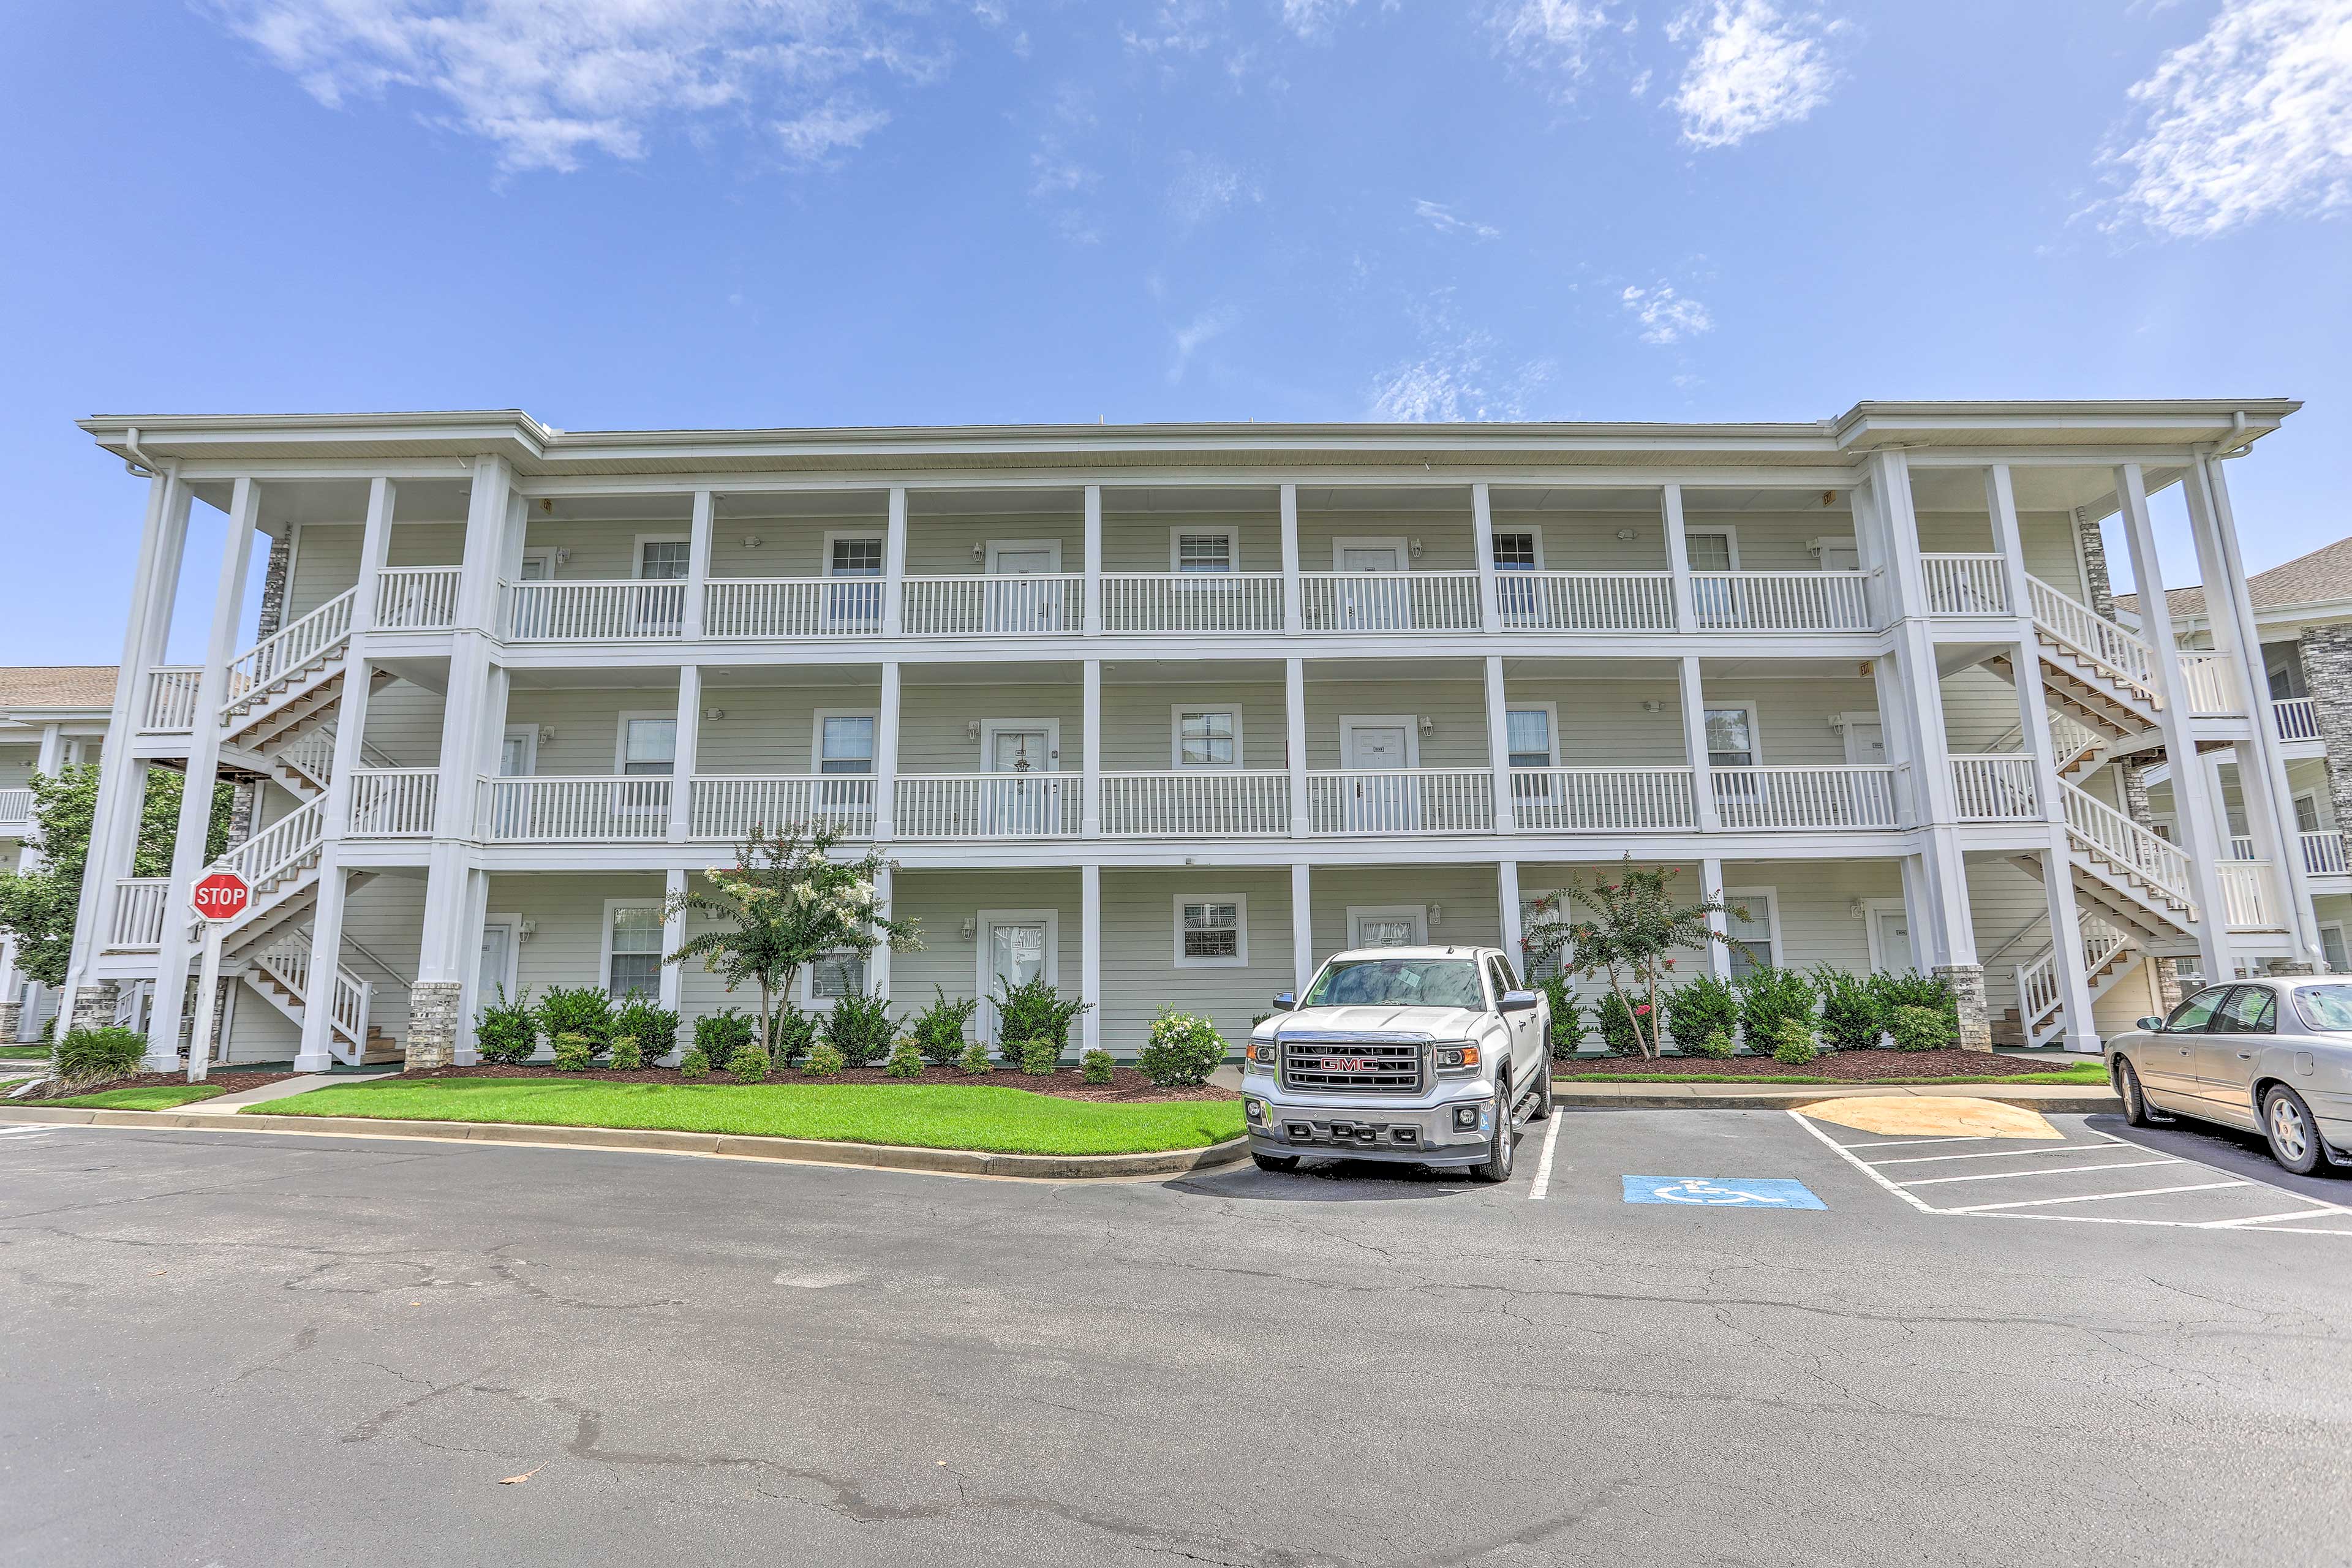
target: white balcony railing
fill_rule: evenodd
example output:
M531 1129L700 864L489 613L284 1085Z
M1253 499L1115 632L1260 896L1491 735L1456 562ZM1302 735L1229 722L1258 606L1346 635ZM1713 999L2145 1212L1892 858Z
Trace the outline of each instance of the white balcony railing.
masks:
M355 770L352 776L347 835L355 838L416 838L432 837L437 807L438 770L432 768Z
M1473 572L1402 572L1381 573L1305 573L1301 577L1305 628L1310 632L1371 633L1390 634L1476 631L1482 625L1479 574Z
M0 836L19 837L29 828L33 816L34 795L30 787L0 788Z
M673 781L668 776L485 778L478 781L476 833L486 843L527 844L660 840L666 837Z
M912 839L1033 839L1073 837L1078 832L1083 780L1076 774L1030 773L901 776L894 782L894 830L898 837Z
M2063 1005L2063 986L2057 968L2054 945L2050 945L2038 956L2015 969L2016 986L2020 999L2020 1014L2032 1044L2043 1044ZM2096 915L2084 915L2081 931L2086 973L2095 975L2128 938Z
M2191 716L2221 717L2235 715L2242 710L2242 702L2231 693L2230 655L2219 653L2189 652L2179 655L2179 667Z
M644 581L534 581L503 584L506 636L511 640L526 642L654 640L681 637L688 584L676 579Z
M146 733L176 733L193 731L202 670L194 667L159 667L149 669L139 729Z
M169 878L120 878L115 884L116 896L106 945L111 949L137 951L156 949L160 944L163 925L163 915L171 887Z
M1947 553L1922 554L1920 563L1929 614L1940 616L2001 616L2011 614L2005 558L1998 553Z
M283 937L257 956L255 963L289 992L296 1002L307 1005L313 960L313 935L308 931ZM365 1041L372 998L372 985L347 967L337 968L330 1011L335 1026L355 1047L346 1059L356 1059Z
M1224 574L1108 574L1101 578L1104 630L1112 633L1222 634L1282 631L1285 618L1284 578L1279 573Z
M1699 629L1784 632L1864 631L1873 629L1864 573L1856 571L1816 572L1703 572L1691 574L1695 604Z
M357 594L356 589L345 591L231 660L226 672L222 709L224 716L253 703L253 692L289 679L311 663L329 656L348 640Z
M1958 755L1950 758L1959 818L1964 821L1981 822L2038 821L2043 816L2036 785L2035 761L2031 755Z
M2066 645L2119 683L2136 690L2145 701L2157 702L2155 650L2149 644L2039 578L2029 578L2032 614L2038 630Z
M2308 697L2273 700L2272 709L2277 731L2281 741L2316 741L2322 739L2316 702Z
M2274 863L2268 860L2231 860L2218 867L2221 893L2229 927L2233 930L2270 931L2282 928L2281 905L2275 896L2272 874Z
M1687 768L1589 768L1512 769L1512 801L1517 829L1522 832L1600 832L1692 830L1696 826L1692 771Z
M2312 875L2343 875L2352 870L2352 858L2347 858L2346 836L2339 830L2305 831L2297 835L2306 873Z
M902 583L904 632L909 636L967 636L996 634L1024 636L1075 634L1082 630L1085 575L1066 574L1023 576L965 574L910 577Z
M2061 781L2061 790L2070 837L2075 848L2141 877L2183 909L2193 910L2194 900L2190 861L2183 850L2081 788Z
M1672 574L1662 572L1511 572L1497 573L1496 592L1502 624L1506 629L1580 632L1670 632L1676 628Z
M723 579L708 582L705 590L705 635L716 638L806 638L875 635L881 631L887 584L880 578L835 578L832 579Z
M705 842L739 842L757 828L772 834L788 828L824 826L854 839L873 836L877 782L871 775L799 775L764 776L699 776L690 783L688 837Z
M1710 772L1722 826L1730 830L1833 829L1892 828L1898 826L1894 768L1888 764L1815 767L1717 767Z
M428 631L451 629L456 622L461 568L453 566L384 569L377 574L373 628L382 631Z
M1111 836L1191 837L1287 834L1290 829L1289 778L1286 773L1196 769L1175 772L1107 773L1101 777L1102 832Z
M1495 826L1491 769L1405 769L1402 770L1319 772L1307 774L1309 830L1325 835L1419 835L1492 832Z

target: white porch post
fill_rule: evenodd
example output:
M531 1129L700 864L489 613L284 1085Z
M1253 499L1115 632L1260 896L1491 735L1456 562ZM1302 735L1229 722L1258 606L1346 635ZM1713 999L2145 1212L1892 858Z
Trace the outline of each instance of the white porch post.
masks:
M2084 936L2071 879L2070 852L2063 826L2052 826L2050 847L2041 852L2053 943L2053 963L2065 1012L2065 1047L2073 1052L2097 1053L2100 1047L2087 973ZM2024 1021L2023 997L2020 998L2020 1018Z
M1286 636L1299 636L1304 630L1303 595L1298 524L1297 486L1286 482L1279 488L1279 505L1282 571L1284 577L1284 631Z
M468 933L459 1012L455 1033L452 1058L455 1066L478 1066L479 1059L476 1025L480 1005L480 942L488 908L489 873L476 866L466 872L464 931Z
M668 820L667 833L669 843L685 843L692 837L692 784L698 768L698 731L701 713L701 668L691 663L680 667L676 712L676 733Z
M2063 782L2060 780L2045 695L2040 677L2038 643L2029 633L2011 644L2010 655L2016 676L2015 689L2024 746L2033 759L2038 801L2043 819L2058 825L2064 822Z
M875 743L875 773L874 837L877 842L889 840L895 834L895 805L901 699L900 663L894 659L883 662Z
M305 1015L296 1071L327 1071L331 1065L333 1043L331 1023L335 977L339 968L347 879L340 860L341 842L348 827L353 772L362 765L362 750L373 666L356 653L348 658L338 703L331 780L321 809L320 887L313 920L310 983L304 998ZM373 598L373 589L363 590L355 608L363 609ZM371 521L375 517L375 496L371 493ZM364 1052L364 1018L358 1051ZM383 498L387 517L391 497ZM389 489L389 480L376 481Z
M1311 866L1305 862L1294 862L1290 868L1291 915L1294 978L1293 994L1302 997L1315 973L1312 900L1311 896Z
M1687 550L1681 489L1679 484L1670 482L1662 487L1662 515L1672 579L1672 588L1676 629L1686 634L1699 629Z
M1102 576L1103 537L1102 487L1090 484L1084 489L1084 533L1085 574L1082 636L1100 636L1104 626L1104 607Z
M1481 481L1473 485L1474 545L1479 571L1482 626L1490 633L1502 628L1497 581L1490 486Z
M358 584L351 620L354 638L377 627L382 577L388 563L391 528L397 502L397 485L391 478L380 476L372 479L362 533Z
M1081 866L1081 1001L1089 1005L1081 1016L1081 1051L1102 1049L1102 898L1100 864L1089 862Z
M2153 649L2157 688L2162 700L2158 716L2173 784L2177 829L2189 861L2198 910L2196 931L2207 983L2230 980L2233 974L2218 865L2225 848L2217 842L2214 813L2190 731L2189 705L2140 466L2124 463L2116 468L2116 498L2126 534L2141 609L2144 638Z
M708 595L715 526L715 493L706 489L694 492L689 550L689 568L682 629L683 637L690 643L706 636Z
M1509 835L1517 832L1515 798L1513 793L1507 720L1507 701L1502 656L1491 654L1485 658L1485 691L1490 765L1494 795L1494 819L1496 832Z
M886 940L877 945L868 958L866 965L866 984L869 994L887 998L890 993L892 972L892 953ZM877 870L874 884L877 911L885 917L888 916L895 892L895 868L887 862Z
M242 609L259 504L259 488L249 476L235 480L206 657L199 681L158 954L156 1003L148 1044L148 1069L169 1072L176 1066L178 1032L184 1016L186 968L192 949L190 900L193 883L203 868L218 764L221 709L225 700L226 668L236 653ZM191 1039L191 1063L203 1059L210 1041Z
M1724 882L1723 861L1719 858L1709 858L1700 860L1700 874L1703 897L1712 899L1721 895ZM1727 982L1730 979L1730 952L1725 942L1711 941L1707 944L1708 973L1717 979ZM1718 911L1707 915L1708 930L1728 936L1727 920L1724 913Z
M1686 758L1691 770L1696 828L1703 833L1719 832L1721 824L1709 760L1700 661L1697 656L1685 656L1677 661L1680 704L1684 721Z
M2011 469L2008 464L1992 464L1986 469L1986 496L1997 549L2001 556L2009 600L2009 614L2030 619L2032 613L2031 575L2027 568L2016 510ZM2021 679L2028 667L2020 665Z
M677 952L685 940L685 913L676 903L687 892L688 873L684 868L670 868L665 871L663 945L664 958L658 985L660 1008L673 1012L680 1011L683 982L682 964L668 962L668 955ZM877 890L887 894L887 882L877 882Z
M905 586L908 526L908 491L905 486L893 486L888 491L885 556L883 634L894 637L903 635Z
M1308 808L1307 766L1307 729L1302 658L1293 658L1286 660L1286 726L1291 832L1294 837L1307 837L1311 832L1311 821Z
M1513 958L1512 970L1524 979L1526 952L1518 862L1514 859L1503 859L1497 863L1497 891L1502 948Z
M1083 662L1081 837L1098 837L1102 834L1101 703L1101 662L1091 658Z

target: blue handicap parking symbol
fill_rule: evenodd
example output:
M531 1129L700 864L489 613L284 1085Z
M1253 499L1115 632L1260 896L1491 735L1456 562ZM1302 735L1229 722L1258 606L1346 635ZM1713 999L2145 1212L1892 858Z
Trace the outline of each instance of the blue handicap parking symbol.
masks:
M1822 1210L1827 1206L1800 1181L1781 1179L1654 1176L1627 1174L1622 1177L1622 1200L1629 1204L1654 1204L1730 1208Z

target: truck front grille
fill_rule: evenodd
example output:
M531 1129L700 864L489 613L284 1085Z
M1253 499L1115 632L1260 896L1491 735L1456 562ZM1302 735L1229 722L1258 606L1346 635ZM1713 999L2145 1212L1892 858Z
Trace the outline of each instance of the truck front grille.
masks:
M1312 1092L1357 1092L1413 1094L1422 1090L1424 1042L1415 1039L1323 1038L1306 1037L1280 1040L1281 1082L1286 1089Z

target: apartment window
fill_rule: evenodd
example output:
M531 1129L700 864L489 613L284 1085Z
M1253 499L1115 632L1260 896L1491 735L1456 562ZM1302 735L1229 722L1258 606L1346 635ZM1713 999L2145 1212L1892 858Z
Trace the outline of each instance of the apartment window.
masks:
M885 541L878 537L835 537L831 541L828 571L832 577L877 577L883 575Z
M1179 768L1238 768L1241 763L1241 721L1239 712L1229 709L1179 709L1175 712L1175 766Z
M677 721L675 716L623 715L621 729L620 770L626 776L668 776L674 772L677 742Z
M1730 974L1735 981L1758 969L1780 966L1776 894L1770 889L1727 889L1723 897L1732 910L1726 916L1726 931L1734 941L1729 949Z
M1710 765L1720 768L1755 766L1758 761L1755 741L1756 717L1753 708L1745 706L1727 708L1710 708L1706 710L1706 730Z
M1687 531L1685 535L1686 555L1690 569L1695 572L1728 572L1736 569L1736 554L1732 534L1723 531Z
M1233 536L1228 532L1178 531L1173 537L1173 568L1180 574L1228 574L1234 570Z
M1547 769L1554 765L1553 732L1554 729L1551 709L1548 707L1509 710L1507 714L1507 731L1510 766L1514 768Z
M659 994L664 929L660 905L654 903L615 903L607 904L605 969L609 996L619 1000L634 990L652 998Z
M1493 563L1498 571L1535 571L1540 569L1540 552L1537 534L1531 531L1497 532L1493 535Z
M641 580L654 581L680 580L688 577L690 566L690 542L682 540L640 540L638 546L638 575Z
M874 772L876 718L866 714L819 715L817 772L829 774L865 774Z
M2342 974L2352 969L2352 956L2348 956L2344 927L2338 923L2321 925L2319 932L2324 953L2332 973Z
M2294 806L2298 832L2306 834L2322 831L2322 825L2315 795L2308 793L2294 796Z
M1520 903L1520 930L1531 935L1542 927L1564 923L1571 917L1566 900L1557 893L1546 895L1529 894L1522 897ZM1573 952L1565 945L1558 951L1545 955L1531 949L1527 952L1527 980L1530 986L1550 978L1564 975L1572 967ZM1546 897L1553 900L1553 907L1548 911L1538 907Z
M812 963L808 972L806 994L811 1004L835 1001L848 995L864 995L866 989L866 959L857 953L845 952L823 955Z
M1240 895L1178 896L1175 900L1176 937L1174 961L1178 967L1237 966L1247 963L1244 900Z

